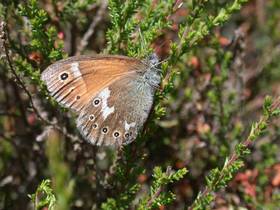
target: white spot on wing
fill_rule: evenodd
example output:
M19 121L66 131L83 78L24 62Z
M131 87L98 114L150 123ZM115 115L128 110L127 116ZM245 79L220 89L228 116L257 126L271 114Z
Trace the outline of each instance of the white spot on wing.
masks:
M77 87L73 86L69 89L69 92L75 91L73 90Z
M102 115L104 120L111 114L114 112L114 106L110 107L108 105L108 99L110 96L110 92L109 88L104 88L106 89L102 90L98 96L101 98L102 105L101 110Z
M75 78L82 76L82 75L79 68L79 63L77 62L73 63L71 65L71 70Z
M135 127L136 123L135 122L129 123L128 124L126 120L125 122L125 131L128 131L130 128Z

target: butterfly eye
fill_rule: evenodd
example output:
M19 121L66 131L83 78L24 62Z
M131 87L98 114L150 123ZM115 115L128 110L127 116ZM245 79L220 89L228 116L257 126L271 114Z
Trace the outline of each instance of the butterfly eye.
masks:
M94 115L90 115L89 118L90 121L93 121L95 119ZM96 124L95 123L95 125L96 125Z
M129 133L125 133L124 137L125 135L125 138L127 138L129 137Z
M98 106L100 102L100 99L98 98L94 100L93 103L94 106Z
M102 130L102 131L105 135L108 131L108 128L104 127Z
M118 136L119 138L120 134L117 130L116 132L114 132L113 136L117 138Z
M68 77L68 73L65 72L61 74L60 77L61 80L66 80Z

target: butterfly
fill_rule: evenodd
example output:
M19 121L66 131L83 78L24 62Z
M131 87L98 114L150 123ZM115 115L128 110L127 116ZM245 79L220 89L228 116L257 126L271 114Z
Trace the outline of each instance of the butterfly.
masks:
M82 136L90 143L94 145L125 145L132 142L142 130L152 108L155 93L161 81L161 69L157 67L159 61L156 54L152 54L147 58L143 60L124 56L102 55L90 57L91 56L75 56L57 62L51 65L42 73L41 78L45 83L50 94L58 103L64 107L68 108L78 114L76 122L78 128Z

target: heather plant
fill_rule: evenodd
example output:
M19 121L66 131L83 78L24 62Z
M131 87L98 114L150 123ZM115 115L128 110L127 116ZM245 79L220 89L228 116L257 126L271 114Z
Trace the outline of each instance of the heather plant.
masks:
M266 1L226 0L194 0L190 1L170 0L109 0L47 1L33 0L21 1L14 0L0 2L0 83L2 87L0 91L0 209L131 209L220 209L224 208L275 209L280 205L279 188L280 184L279 141L279 116L280 112L279 85L279 13L280 5L277 0ZM135 142L119 149L93 146L84 141L75 128L75 116L52 100L40 78L41 72L49 65L60 59L75 55L117 54L144 59L154 52L160 57L160 67L162 71L162 81L156 95L154 108L144 130Z

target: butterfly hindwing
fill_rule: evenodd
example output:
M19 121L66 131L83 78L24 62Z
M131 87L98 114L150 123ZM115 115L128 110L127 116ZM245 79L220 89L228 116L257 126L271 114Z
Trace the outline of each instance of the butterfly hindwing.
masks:
M62 106L66 107L78 112L88 103L92 96L96 95L98 91L124 75L136 70L143 65L138 59L131 58L123 56L96 56L94 57L82 56L72 57L55 63L48 67L42 74L42 80L45 82L50 93Z
M82 134L91 144L102 145L118 145L127 144L134 140L141 129L149 114L153 103L154 91L156 91L143 81L144 78L136 72L132 74L123 76L107 87L104 88L94 96L93 96L88 104L81 112L77 120L77 126Z

